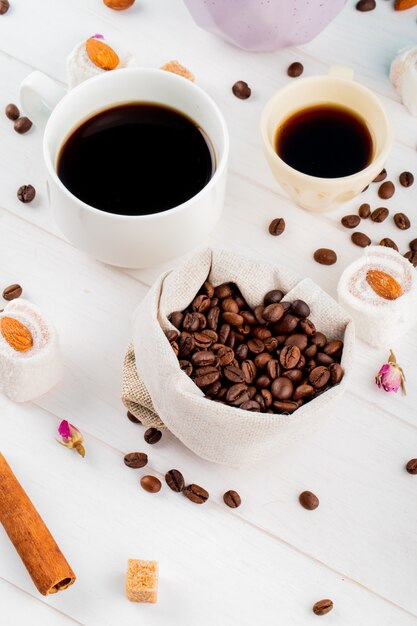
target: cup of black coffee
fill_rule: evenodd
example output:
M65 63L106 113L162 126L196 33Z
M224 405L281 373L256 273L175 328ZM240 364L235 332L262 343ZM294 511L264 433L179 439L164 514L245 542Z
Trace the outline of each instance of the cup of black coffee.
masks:
M379 100L370 90L354 81L351 69L343 66L333 66L329 75L298 79L274 95L264 109L261 120L261 131L263 148L272 173L281 185L301 207L315 211L325 211L333 208L359 194L378 174L383 168L392 145L392 134L390 122Z
M203 90L184 78L162 70L132 68L109 72L85 82L66 94L49 78L38 72L29 76L22 85L21 96L25 111L34 118L50 113L44 136L44 155L48 172L48 191L58 224L65 235L76 246L101 261L123 267L150 267L185 253L202 242L214 227L221 213L224 198L229 139L225 122L216 104Z

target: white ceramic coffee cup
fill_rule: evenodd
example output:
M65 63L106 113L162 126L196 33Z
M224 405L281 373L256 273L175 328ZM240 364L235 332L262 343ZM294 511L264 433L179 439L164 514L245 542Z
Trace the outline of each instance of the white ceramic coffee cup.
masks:
M47 119L43 145L43 152L48 174L48 193L57 223L65 236L78 248L99 260L117 266L134 268L154 266L185 253L204 241L219 219L224 202L229 144L228 131L223 116L214 101L200 88L184 78L163 70L138 68L127 68L109 72L90 79L67 93L50 78L39 72L35 72L28 76L21 85L20 96L25 113L37 122ZM182 204L161 213L139 216L125 216L103 212L79 200L63 184L55 173L60 149L66 139L79 124L96 113L116 105L133 101L160 103L181 111L195 121L205 132L213 144L216 160L216 169L210 181L198 194ZM109 153L104 176L111 176L112 159L134 158L133 154L120 155ZM132 184L140 194L140 169ZM160 184L164 185L164 172L160 171Z
M376 176L383 169L392 145L393 137L390 122L380 101L371 91L353 80L353 70L344 66L333 66L328 76L317 76L298 79L275 94L264 108L261 119L261 135L264 152L274 177L299 206L312 211L327 211L349 200L360 193ZM350 176L335 178L324 178L311 176L298 171L283 161L275 151L275 137L278 127L294 113L310 106L330 103L346 107L354 111L364 119L372 136L373 152L371 163L363 170Z

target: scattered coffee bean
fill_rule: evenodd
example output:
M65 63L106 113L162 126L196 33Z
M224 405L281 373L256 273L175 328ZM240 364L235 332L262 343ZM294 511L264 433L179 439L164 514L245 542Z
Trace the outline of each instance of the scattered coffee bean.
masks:
M242 99L248 99L251 95L251 90L247 83L244 81L240 80L235 83L232 88L233 93L237 98Z
M371 211L370 206L368 203L364 203L360 205L359 210L359 216L363 219L367 219L371 215Z
M8 301L10 301L19 298L22 294L23 291L21 286L17 284L12 284L4 289L3 292L3 298Z
M375 9L376 5L376 1L374 0L359 0L356 5L356 9L361 12L367 12Z
M124 458L124 462L128 467L138 469L136 468L141 468L147 465L148 461L148 457L146 453L136 452L125 454Z
M335 252L331 249L323 248L318 248L314 253L314 260L319 263L325 265L334 265L337 261L337 256Z
M410 222L409 218L403 213L396 213L394 216L394 222L397 227L401 230L405 230L409 229L411 225Z
M274 236L278 236L282 234L284 232L286 224L285 225L285 220L282 218L277 218L273 220L272 221L269 226L269 233Z
M341 220L342 225L347 228L355 228L359 225L360 221L360 217L357 215L346 215L348 216L344 216Z
M11 103L5 107L5 113L7 118L13 121L17 120L20 116L20 112L18 108L15 104Z
M328 599L324 599L315 603L313 607L313 612L317 615L321 616L326 614L330 612L333 608L333 604L332 600Z
M413 185L414 181L414 177L412 173L407 171L405 171L400 174L399 179L400 184L404 187L409 187Z
M128 418L132 423L141 424L141 422L134 414L129 411L127 411L127 416Z
M18 199L23 203L29 203L35 198L36 192L35 188L31 185L30 184L28 185L23 185L18 189L17 194Z
M305 509L310 510L315 510L319 505L319 500L315 494L310 491L303 491L299 496L299 501L300 503Z
M239 495L236 491L232 490L228 490L223 496L223 499L226 505L230 507L231 508L235 508L239 507L241 503L241 499Z
M417 459L415 458L416 459L411 459L406 465L406 469L408 473L415 475L417 474Z
M9 1L10 0L0 0L0 15L2 15L6 13L9 9L10 6Z
M383 207L379 207L372 212L370 217L372 221L378 223L382 223L387 218L389 214L389 210L387 208Z
M150 475L144 475L140 480L140 484L144 490L150 493L156 493L160 491L162 486L161 481L157 477Z
M369 237L365 234L360 232L356 232L351 235L351 239L354 244L360 247L364 248L370 245L371 245L371 241Z
M24 134L30 130L32 126L32 123L30 119L24 116L19 118L14 122L14 130L19 134Z
M183 493L188 499L194 503L199 504L205 503L209 497L209 493L203 488L195 484L190 484L184 488Z
M395 188L394 184L390 181L384 181L380 186L378 190L378 194L380 198L385 199L389 199L393 196L395 192Z
M398 251L399 249L397 245L392 239L388 238L384 238L380 241L379 245L384 247L388 247Z
M417 267L417 251L410 251L406 253L405 253L404 257L415 267Z
M300 76L303 72L304 70L304 66L299 62L294 62L289 65L287 72L288 76L292 77L296 77Z
M387 176L387 172L385 168L381 170L381 171L373 180L374 183L378 182L382 182Z
M410 250L413 250L411 251L416 252L417 250L417 239L413 239L409 244Z
M184 478L182 474L178 469L172 469L167 472L165 476L165 480L169 488L173 491L178 493L183 491L185 484Z
M152 427L146 430L144 434L144 438L147 443L151 445L158 443L162 436L162 432L156 428Z

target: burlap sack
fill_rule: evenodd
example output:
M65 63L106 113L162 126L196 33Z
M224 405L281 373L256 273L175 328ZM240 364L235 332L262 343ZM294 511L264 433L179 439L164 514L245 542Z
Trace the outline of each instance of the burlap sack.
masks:
M334 400L344 392L351 364L354 335L353 322L340 306L310 279L301 279L287 268L247 259L226 250L205 249L188 260L183 266L162 275L153 286L134 314L133 327L133 346L129 347L125 360L122 398L127 408L146 425L167 428L196 454L210 461L237 467L255 462L269 455L275 454L319 427L330 412ZM341 337L344 341L342 364L346 372L342 383L300 408L293 415L262 414L224 405L205 398L203 393L179 367L177 359L163 332L173 327L167 319L171 312L186 309L206 279L215 285L225 282L236 282L251 308L262 303L265 293L274 288L283 289L288 300L303 299L310 305L312 322L331 339Z

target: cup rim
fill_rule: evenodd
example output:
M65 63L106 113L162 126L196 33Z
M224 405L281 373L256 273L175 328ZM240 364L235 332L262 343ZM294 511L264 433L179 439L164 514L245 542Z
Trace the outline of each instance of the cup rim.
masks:
M230 144L229 133L225 119L220 109L212 97L200 87L187 79L172 72L154 68L138 68L124 68L111 72L93 77L81 83L69 91L58 103L51 113L47 121L43 138L43 154L48 173L52 180L67 197L88 212L99 215L103 218L111 220L138 221L146 221L162 219L166 216L175 214L184 211L193 203L209 193L227 166ZM216 116L220 126L224 144L223 155L215 153L218 158L215 171L206 185L196 194L184 202L161 212L142 215L125 215L103 211L81 200L66 188L58 176L53 163L51 152L48 146L51 121L59 110L67 106L66 99L75 97L80 93L93 89L96 82L112 79L117 81L117 75L122 72L126 73L158 76L163 81L171 81L195 91L199 98L207 102ZM108 108L122 104L125 100L115 101ZM100 111L100 107L91 111L91 117L96 112Z
M289 172L305 179L310 182L315 181L324 182L328 185L337 185L353 179L359 175L365 175L375 169L375 164L381 163L381 169L388 157L393 141L393 133L391 124L385 109L377 96L371 90L352 79L348 79L329 75L322 75L303 78L299 79L296 83L287 85L277 91L273 95L268 101L262 110L260 127L263 144L265 149L272 158L280 163L281 167ZM336 81L355 88L362 93L376 105L382 115L386 129L386 136L384 144L379 154L370 163L366 168L347 176L331 178L318 177L303 173L289 165L279 156L273 147L269 139L267 128L271 112L276 103L284 93L296 89L302 84L316 82L319 81Z

